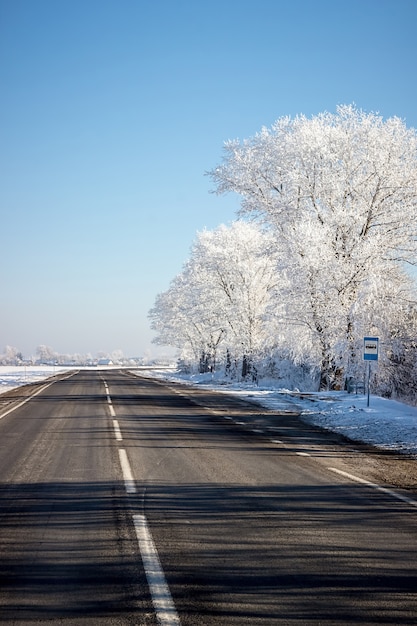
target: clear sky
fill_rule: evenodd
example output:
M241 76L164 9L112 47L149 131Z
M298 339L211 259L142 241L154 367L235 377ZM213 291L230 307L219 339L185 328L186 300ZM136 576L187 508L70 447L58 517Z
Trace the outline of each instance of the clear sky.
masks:
M153 345L147 315L158 293L167 289L172 278L181 270L197 231L234 220L239 204L238 197L212 195L212 183L205 173L221 162L224 140L248 138L283 115L314 114L352 103L365 110L403 118L408 126L417 127L417 0L0 0L0 354L6 345L16 346L28 357L43 343L62 353L123 350L126 356L141 355Z

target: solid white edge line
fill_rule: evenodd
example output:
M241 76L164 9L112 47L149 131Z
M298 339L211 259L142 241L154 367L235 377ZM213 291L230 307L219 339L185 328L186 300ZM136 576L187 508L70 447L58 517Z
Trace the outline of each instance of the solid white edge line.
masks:
M34 393L29 396L24 400L15 406L9 409L1 415L0 414L0 419L1 419L19 408L25 404L33 398L41 393L45 390L55 382L57 382L58 381L53 381L49 383L45 385L44 385Z
M384 487L343 471L336 468L328 467L329 470L345 477L355 482L366 485L391 496L415 507L417 507L417 501L413 499L392 490Z
M117 419L113 419L113 425L115 433L116 439L116 440L121 441L123 440L122 435L120 429L119 423L118 423Z
M1 419L19 408L25 404L33 398L41 393L53 384L57 382L62 382L60 381L66 380L74 375L80 372L76 371L77 372L71 372L66 376L56 380L54 380L44 385L39 389L24 400L15 406L9 409L0 415L0 419Z
M163 626L177 626L181 624L160 562L159 557L148 526L145 515L134 514L133 518L135 529L144 568L150 591L153 604L157 617L159 623Z
M128 494L132 493L136 493L136 487L131 470L129 462L127 457L126 450L122 449L119 449L119 457L123 475L126 491Z

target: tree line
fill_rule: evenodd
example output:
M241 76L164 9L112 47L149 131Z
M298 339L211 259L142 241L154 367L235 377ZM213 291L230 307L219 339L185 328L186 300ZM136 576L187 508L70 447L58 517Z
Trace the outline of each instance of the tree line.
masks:
M324 113L311 117L282 118L250 139L225 143L223 162L209 173L218 194L234 192L242 197L239 218L232 224L198 234L182 272L173 279L168 290L158 295L150 316L157 343L179 347L183 364L201 371L222 369L229 377L283 377L283 371L302 372L320 389L340 389L363 376L362 344L364 335L380 336L381 360L374 374L378 390L386 395L413 397L416 393L416 309L415 283L409 270L416 261L417 137L399 118L382 119L378 114L364 112L353 106L339 106L335 114Z
M106 360L111 361L115 364L130 365L136 365L139 359L125 357L122 350L115 350L110 353L106 352L99 352L93 357L91 353L84 354L78 353L69 354L67 353L60 353L45 344L39 344L36 349L36 355L25 357L21 350L13 346L7 345L0 355L0 365L7 366L34 365L58 365L62 366L71 365L84 365L82 366L96 365L101 361Z

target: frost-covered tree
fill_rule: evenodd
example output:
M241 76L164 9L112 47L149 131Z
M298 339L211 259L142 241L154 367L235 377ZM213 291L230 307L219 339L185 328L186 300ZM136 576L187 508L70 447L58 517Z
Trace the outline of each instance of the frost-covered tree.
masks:
M7 345L4 350L4 354L0 354L0 364L5 365L17 365L21 364L23 360L23 356L21 352L15 347Z
M197 273L191 262L186 262L182 272L172 280L168 290L158 295L153 308L148 312L152 327L157 333L153 343L175 346L181 350L182 358L196 361L215 357L215 352L222 335L222 330L212 310L211 302L206 302L205 278Z
M417 307L415 301L415 287L405 275L402 282L394 281L387 271L385 278L385 287L383 278L376 284L372 280L363 288L358 305L361 314L355 320L359 330L358 337L369 333L380 337L380 356L377 366L373 367L374 377L374 387L381 395L405 398L409 400L415 400L417 396L416 376L417 372ZM381 303L380 290L385 291L386 296ZM355 366L363 372L364 364L360 362ZM359 345L358 352L363 347Z
M111 356L112 361L117 364L122 363L124 359L124 355L123 350L120 349L116 349L112 351Z
M227 227L223 225L212 231L205 231L199 234L197 241L193 248L191 258L194 266L207 274L205 288L209 300L215 303L216 318L220 321L229 355L242 361L242 375L250 374L254 359L259 357L271 339L267 326L266 311L278 279L271 235L263 231L256 225L238 221Z
M411 401L415 401L417 397L417 337L416 333L417 323L417 307L413 304L405 305L402 318L396 325L393 324L386 338L385 345L385 366L379 376L378 384L381 392L388 396L400 397Z
M348 373L349 364L357 359L358 304L364 289L369 292L371 283L379 293L379 308L384 304L406 279L402 266L404 262L414 263L416 258L417 154L417 137L414 129L408 129L400 119L392 118L385 121L378 115L365 113L353 106L340 106L335 114L325 113L312 117L281 118L272 127L243 142L231 141L226 144L223 164L210 172L219 193L234 191L242 196L241 214L259 218L272 229L282 272L289 278L286 317L307 330L321 370L321 387L336 386Z
M153 328L158 334L155 341L191 350L194 359L199 358L201 371L215 368L219 352L222 348L222 360L229 365L232 360L244 363L245 373L249 373L254 361L273 337L268 331L266 314L277 278L271 235L262 231L261 227L243 222L235 222L229 228L223 225L214 230L199 233L191 251L190 257L181 274L174 279L166 292L158 296L154 308L149 312Z
M56 360L58 355L57 354L51 347L42 344L37 347L36 352L38 356L41 363L48 363L52 362Z

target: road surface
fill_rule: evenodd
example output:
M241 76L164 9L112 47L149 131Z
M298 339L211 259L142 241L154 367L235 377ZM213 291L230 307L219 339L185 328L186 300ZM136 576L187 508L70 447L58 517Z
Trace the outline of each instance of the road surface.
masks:
M36 395L17 397L10 404L0 403L0 622L13 625L36 624L96 625L239 626L366 624L417 624L417 503L412 494L361 481L360 455L334 445L324 434L309 428L300 429L288 414L263 419L262 410L220 394L162 383L117 370L92 370L66 374L66 378L34 387ZM346 472L346 459L360 459L356 473Z

